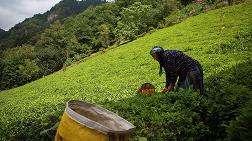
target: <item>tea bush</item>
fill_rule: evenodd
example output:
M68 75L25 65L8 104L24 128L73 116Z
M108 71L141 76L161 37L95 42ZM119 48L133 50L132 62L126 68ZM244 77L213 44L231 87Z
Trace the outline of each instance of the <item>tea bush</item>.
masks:
M145 137L149 140L161 141L168 140L197 140L204 139L205 136L208 135L209 131L208 127L203 122L201 117L205 111L208 103L206 98L190 91L180 91L182 92L167 94L143 95L137 94L133 97L121 101L115 102L108 102L104 105L108 105L108 109L114 110L118 114L127 119L136 126L136 132L134 132L134 137L136 137L131 140L136 140L140 137Z
M252 136L252 126L251 128L252 122L252 97L246 106L246 107L242 109L240 114L236 119L232 120L230 124L227 128L228 136L229 134L229 139L235 141L247 141L251 140Z

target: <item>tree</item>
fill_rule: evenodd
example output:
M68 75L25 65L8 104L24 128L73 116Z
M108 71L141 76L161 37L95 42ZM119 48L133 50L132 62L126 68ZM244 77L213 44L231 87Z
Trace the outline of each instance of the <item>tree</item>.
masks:
M99 26L99 30L98 41L101 47L106 47L104 48L108 47L109 43L110 45L109 35L110 31L108 26L105 24L103 24Z
M142 5L141 2L135 2L134 4L127 8L123 8L121 15L120 21L119 21L115 30L116 37L117 37L119 41L126 40L132 40L136 38L137 36L138 35L147 31L148 30L148 26L147 23L152 19L151 12L151 5Z
M22 64L19 64L18 67L17 73L19 74L19 78L18 83L21 85L33 80L37 79L39 75L39 70L40 70L35 60L25 59Z
M63 27L59 21L57 21L55 22L41 34L39 41L36 44L36 46L41 47L52 47L60 49L61 48L65 48L67 43L67 40L66 35L64 31Z
M113 32L113 31L117 24L119 12L120 10L118 6L116 4L112 3L106 3L106 4L99 6L95 7L91 7L79 15L75 17L70 18L65 21L64 26L68 34L73 34L76 38L80 44L82 46L86 46L90 48L92 52L96 52L97 51L101 48L105 48L114 43L115 41L115 36Z
M23 46L5 50L1 53L0 64L0 83L1 85L0 90L3 90L22 85L33 80L37 79L39 75L39 68L36 61L37 61L36 56L37 55L34 47L30 45L23 45Z
M67 57L66 56L66 52L62 49L50 47L46 47L48 48L36 48L37 56L37 65L38 65L40 69L39 74L41 76L47 75L59 70L62 68L65 61Z
M127 7L135 2L135 0L115 0L115 2L118 6L119 4L119 7Z

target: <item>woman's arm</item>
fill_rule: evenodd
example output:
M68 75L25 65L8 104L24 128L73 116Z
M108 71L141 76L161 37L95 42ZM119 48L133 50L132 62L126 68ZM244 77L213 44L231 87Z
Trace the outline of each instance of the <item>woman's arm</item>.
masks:
M164 67L166 74L166 85L163 91L164 92L169 92L173 90L178 77L178 75L176 69L176 65L175 61L176 61L173 54L166 54L165 59Z
M166 85L164 89L163 88L163 93L172 91L173 90L178 77L178 76L174 70L175 69L171 69L167 71L166 76Z

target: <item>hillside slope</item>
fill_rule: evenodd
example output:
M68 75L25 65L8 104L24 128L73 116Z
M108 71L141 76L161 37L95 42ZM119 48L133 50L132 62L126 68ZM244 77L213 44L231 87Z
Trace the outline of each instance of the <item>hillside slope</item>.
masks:
M123 101L135 102L139 100L144 104L149 104L140 98L133 100L136 96L135 91L143 82L151 82L161 89L164 85L165 77L158 77L158 63L153 60L149 54L149 50L156 45L162 46L166 49L175 49L183 51L187 54L198 60L203 66L207 85L211 85L213 78L220 79L226 77L230 80L234 78L228 74L233 68L246 69L251 69L251 44L246 44L242 39L248 35L251 37L252 26L252 2L251 0L243 4L211 11L188 19L182 23L168 28L162 29L138 39L132 42L110 50L104 53L99 53L90 57L79 64L69 67L65 70L60 71L36 81L20 87L6 91L0 92L0 135L3 140L18 140L23 139L30 140L42 138L47 138L47 135L38 133L50 127L57 122L64 109L65 102L71 99L83 100L103 105L111 110L118 112L121 116L120 108L125 107L132 108L131 106L119 104ZM152 140L156 140L160 135L154 134L149 134L151 129L154 133L155 128L148 127L144 120L138 123L139 118L133 117L144 117L133 112L134 113L122 115L128 120L135 124L137 128L136 136L147 136ZM161 135L161 137L168 136L167 139L176 138L184 141L183 135L171 130L171 134ZM248 86L252 84L248 77L246 84L239 86L239 90L243 90L245 94L251 90ZM202 121L198 121L203 136L210 130L214 130L210 127L202 127ZM195 132L187 132L184 137L202 139ZM143 108L147 105L135 105L136 110ZM251 76L251 71L243 71L243 75ZM156 127L156 131L164 132L160 129ZM242 68L236 67L240 65L245 66ZM214 91L208 87L207 91ZM182 122L175 119L175 122ZM239 46L230 46L234 44ZM145 112L149 110L151 109L145 109ZM159 100L161 98L155 97Z

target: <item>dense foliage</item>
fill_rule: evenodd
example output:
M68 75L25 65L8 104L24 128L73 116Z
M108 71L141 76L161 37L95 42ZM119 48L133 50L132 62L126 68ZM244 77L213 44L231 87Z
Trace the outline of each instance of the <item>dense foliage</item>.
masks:
M9 90L0 92L0 140L51 140L55 134L58 123L68 100L77 99L99 104L116 113L133 123L136 127L131 140L145 139L152 140L230 140L249 140L251 133L251 102L248 101L251 95L252 71L251 48L252 42L251 33L252 29L251 24L252 0L242 4L220 9L189 18L181 23L152 33L116 48L100 52L80 61L79 65L73 65L53 74L23 86ZM148 96L140 95L134 93L143 82L152 82L160 91L164 85L164 77L158 77L158 63L151 58L148 51L155 45L159 45L167 49L175 49L180 50L198 60L203 65L206 90L206 96L201 96L189 90L165 94L160 94ZM76 36L73 34L65 33L61 24L57 22L47 30L60 30L52 34L43 33L43 38L51 37L49 41L37 43L38 49L44 50L45 54L40 57L50 58L50 47L55 43L65 43L65 36ZM21 63L34 69L25 70L21 65L19 73L28 78L32 77L25 72L39 73L36 66L40 66L36 60L27 60ZM37 47L27 45L23 47L30 53L29 59L36 55ZM19 57L26 58L24 51L18 50L14 51L9 50L5 58L11 53L17 55L16 61ZM78 43L79 39L73 37L72 43L81 47L86 44ZM67 49L63 51L67 56L70 51ZM53 40L59 37L59 41ZM86 39L85 35L80 38Z
M227 129L229 137L230 138L235 141L247 141L251 140L252 134L252 126L251 128L252 122L252 103L252 97L250 100L244 108L242 108L240 115L233 120L231 122Z

